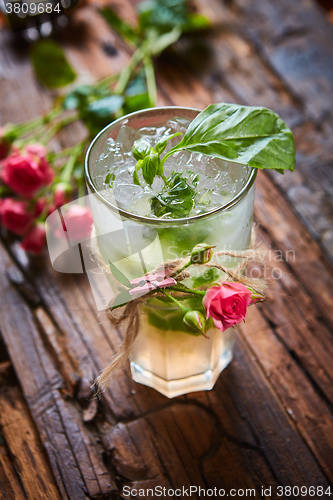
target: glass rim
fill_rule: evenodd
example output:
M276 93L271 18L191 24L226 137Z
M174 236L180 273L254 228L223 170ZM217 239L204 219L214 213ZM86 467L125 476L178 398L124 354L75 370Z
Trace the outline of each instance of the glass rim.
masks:
M158 107L148 108L136 111L123 116L113 121L105 127L94 137L89 146L85 156L85 166L84 170L86 182L93 193L106 205L113 211L126 218L141 222L148 224L162 225L172 225L184 223L191 223L228 210L232 207L240 202L251 188L255 181L257 173L257 169L252 167L248 179L244 185L233 198L223 205L204 213L182 218L171 218L167 219L143 216L124 210L113 204L105 198L102 195L97 189L93 182L90 174L89 165L90 154L101 136L109 129L122 121L137 115L152 112L167 110L183 110L192 111L200 113L202 110L193 107L173 106L160 106ZM231 161L229 163L236 163Z

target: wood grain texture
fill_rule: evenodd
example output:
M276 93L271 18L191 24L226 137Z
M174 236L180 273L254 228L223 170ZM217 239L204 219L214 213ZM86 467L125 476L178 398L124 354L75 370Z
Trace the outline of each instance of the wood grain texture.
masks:
M216 28L209 36L182 40L172 52L164 55L158 62L159 103L203 107L216 100L266 105L278 111L294 129L298 154L297 173L281 176L260 173L257 184L256 218L263 247L272 251L272 265L279 278L273 281L275 299L250 310L246 325L239 328L234 361L219 379L213 391L196 393L170 400L149 388L133 383L126 369L118 371L101 401L91 396L90 382L107 363L120 345L122 334L112 327L104 314L97 311L85 276L61 275L50 269L48 258L28 259L18 245L5 239L0 249L0 330L39 436L29 434L28 448L22 446L24 435L18 428L32 429L24 402L17 387L6 386L0 396L1 421L7 431L6 439L0 443L0 475L6 498L45 498L44 486L50 498L120 498L123 485L138 487L197 485L204 487L239 488L257 488L261 485L327 485L332 479L332 377L332 270L330 264L332 215L329 204L332 188L328 170L333 154L331 142L332 116L326 110L333 88L330 60L333 43L332 28L312 1L286 2L202 1L197 2L200 9L214 20ZM91 6L77 11L75 27L60 40L83 81L88 82L119 70L129 58L131 51L107 26ZM11 46L7 31L0 31L0 69L2 105L1 123L27 119L48 108L52 94L37 85L23 52ZM62 144L72 144L84 135L83 127L74 127L59 139ZM116 6L129 22L134 22L134 2L124 0ZM33 465L29 450L41 469L41 475L28 481ZM53 477L36 442L42 443L52 470ZM106 42L115 48L112 58L105 49ZM12 450L17 450L18 462L13 459ZM18 474L17 463L22 467L22 474Z
M55 483L38 434L30 416L20 390L17 386L8 383L8 379L12 378L9 366L2 376L2 382L0 388L0 425L3 442L1 457L3 458L2 481L8 480L10 487L1 487L2 492L11 492L7 498L47 498L51 500L60 500L60 495ZM3 377L7 378L7 385L4 384ZM9 471L11 463L13 471Z

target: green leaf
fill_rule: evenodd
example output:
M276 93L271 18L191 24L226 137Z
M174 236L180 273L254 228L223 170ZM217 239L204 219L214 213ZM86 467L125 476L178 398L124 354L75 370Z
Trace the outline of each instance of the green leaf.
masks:
M125 97L124 106L126 113L127 114L138 110L145 109L151 107L150 99L148 94L146 91L145 93L134 95L130 95Z
M115 31L120 35L126 40L134 44L136 44L138 40L138 36L135 30L126 22L122 18L121 19L111 6L107 6L100 9L100 12L105 19L114 31Z
M192 278L192 284L194 288L197 288L202 286L205 285L216 282L219 278L220 276L220 272L215 268L210 268L206 270L200 275Z
M159 155L156 153L151 153L151 154L142 160L142 174L144 179L147 183L150 187L152 183L159 170Z
M294 170L295 160L295 151L293 135L291 131L277 114L269 109L261 107L242 106L236 104L221 103L210 105L191 122L182 140L163 157L169 157L173 152L184 149L205 154L251 167L262 169Z
M177 308L174 305L167 297L158 299L155 296L147 301L145 308L149 323L164 331L183 331L194 336L195 335L199 334L189 327L183 322L183 313ZM186 307L199 309L205 314L201 299L194 298L194 300L186 300L180 299ZM170 307L166 307L169 303Z
M151 200L151 207L153 212L157 217L161 217L167 215L172 218L187 217L191 211L194 202L195 192L193 188L188 184L186 179L179 173L173 173L168 179L166 184L160 193Z
M143 159L150 154L151 150L151 146L149 142L144 138L140 138L134 142L132 149L132 154L137 161Z
M118 95L111 95L98 100L93 102L88 105L87 112L99 118L103 119L107 119L111 116L115 114L121 107L123 103L123 98Z
M112 263L109 260L109 266L113 276L117 279L120 283L129 288L131 288L131 284L127 277Z
M134 184L139 185L140 185L140 181L138 175L138 171L139 169L138 164L137 164L133 173L133 180Z
M127 87L125 92L126 96L131 96L141 94L146 92L147 88L145 74L143 70L140 70L136 75L129 83Z
M93 136L96 134L103 128L108 124L114 120L116 112L121 109L122 105L124 101L122 96L116 95L111 95L91 102L82 109L80 114L81 118L84 122Z
M113 188L113 185L116 177L114 173L110 172L105 176L104 183L104 184L111 188Z
M36 76L41 83L50 88L57 88L67 85L75 80L76 76L75 72L69 63L61 46L52 40L40 40L34 44L31 50L31 59Z
M188 32L192 32L200 30L204 30L210 28L211 24L210 19L205 16L201 14L195 13L189 13L189 14L185 23L182 27L183 32L188 33Z
M140 71L130 82L126 89L125 94L124 109L126 113L130 113L141 109L145 109L150 107L150 99L147 90L145 75L143 71Z
M179 27L186 24L188 12L186 0L147 0L140 3L138 7L139 19L139 26L141 31L144 31L150 28L153 28L161 33L170 31L175 27Z
M63 104L63 108L72 110L81 108L86 102L90 96L96 94L96 87L89 85L80 85L66 95Z
M133 298L129 293L127 290L126 291L120 292L116 297L112 305L112 309L116 307L120 307L120 306L124 305L130 301L134 299Z
M182 132L177 132L173 134L168 136L166 136L164 137L153 146L153 150L159 154L160 155L165 149L168 141L180 135L182 135Z

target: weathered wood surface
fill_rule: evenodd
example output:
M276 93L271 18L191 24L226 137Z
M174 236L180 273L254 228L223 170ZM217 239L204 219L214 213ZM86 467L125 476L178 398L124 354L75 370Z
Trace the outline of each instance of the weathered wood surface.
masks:
M333 278L329 260L332 253L332 217L330 199L332 192L332 142L333 119L329 107L333 94L333 29L314 2L201 1L200 8L218 24L214 33L195 41L182 41L172 55L165 55L158 65L159 102L202 107L216 99L271 106L293 126L297 140L298 164L296 173L284 176L259 174L255 212L260 241L275 254L274 267L280 278L273 282L276 299L251 309L245 326L240 328L234 361L210 393L199 392L171 400L131 380L125 370L116 375L102 401L91 398L89 386L92 378L107 364L122 339L112 328L105 317L96 311L86 278L53 273L47 258L28 260L18 246L5 240L0 248L0 329L10 357L1 358L0 422L3 439L0 444L0 487L3 498L120 498L123 485L136 487L197 485L226 488L258 488L262 485L326 485L333 480L332 367ZM90 6L77 12L78 28L63 43L70 58L85 82L119 70L131 53ZM0 35L1 123L24 120L47 108L52 95L37 85L25 58L10 45L8 33L1 31ZM134 19L134 7L126 0L118 4L120 12L130 21ZM102 48L107 40L118 50L116 55L110 58ZM20 385L6 381L12 365ZM67 141L74 142L83 132L78 126Z

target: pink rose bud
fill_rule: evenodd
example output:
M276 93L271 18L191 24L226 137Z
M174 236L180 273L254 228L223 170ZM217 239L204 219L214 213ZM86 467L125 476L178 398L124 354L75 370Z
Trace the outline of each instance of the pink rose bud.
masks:
M205 330L205 327L206 321L202 313L201 312L192 310L193 311L190 311L186 312L183 318L183 322L189 327L194 330L195 333L199 334L201 332L202 334Z
M0 213L1 221L2 225L14 233L18 235L22 235L26 232L33 221L33 215L28 211L28 207L26 202L21 201L17 201L11 198L7 198L2 201L0 208Z
M89 238L92 228L93 223L93 219L91 211L88 207L84 207L79 205L73 205L63 214L63 227L64 231L68 233L68 235L71 240L78 241L83 240Z
M49 185L52 181L54 175L52 170L42 153L42 151L46 149L39 145L32 145L27 147L25 151L21 152L17 151L12 152L3 162L1 176L3 181L16 193L26 198L32 198L34 195L41 187Z
M228 328L237 324L244 320L247 312L247 308L251 301L251 291L243 284L235 282L223 282L218 286L214 286L208 289L203 300L203 304L206 310L206 318L212 317L215 327L223 332Z
M213 250L214 246L206 244L207 243L200 243L193 248L191 254L191 263L194 264L204 264L210 261L211 258L213 254Z
M40 254L45 246L46 236L45 228L43 223L38 223L30 230L24 238L21 243L21 247L28 252L35 254Z

